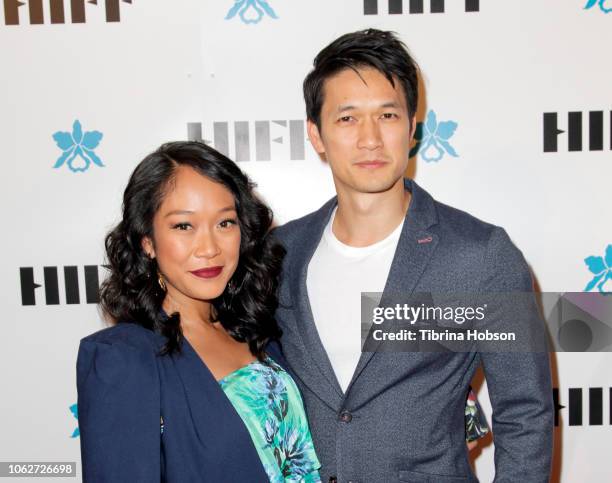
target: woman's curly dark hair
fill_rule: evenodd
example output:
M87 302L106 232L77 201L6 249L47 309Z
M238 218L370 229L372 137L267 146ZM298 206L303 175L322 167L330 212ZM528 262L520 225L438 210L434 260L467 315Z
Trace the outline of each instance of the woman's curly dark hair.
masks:
M156 260L148 257L141 246L144 237L153 238L153 219L161 204L168 185L172 182L179 167L184 166L190 167L206 177L223 185L233 194L241 233L241 242L238 266L223 293L212 302L214 317L235 340L248 343L251 352L261 360L268 341L280 339L281 331L273 316L279 301L276 296L284 249L272 240L268 233L272 223L272 211L258 199L253 190L255 186L234 162L205 144L197 142L172 142L163 145L143 160L135 169L124 192L122 221L106 236L105 245L110 275L101 285L100 304L104 312L118 322L133 322L165 336L168 340L160 353L170 354L181 349L180 313L166 316L161 307L166 294L158 284L158 269Z

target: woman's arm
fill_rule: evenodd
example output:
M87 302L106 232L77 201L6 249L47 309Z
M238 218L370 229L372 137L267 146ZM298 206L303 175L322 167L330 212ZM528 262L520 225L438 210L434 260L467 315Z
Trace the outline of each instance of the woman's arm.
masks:
M161 473L160 440L160 386L154 351L145 345L132 344L125 338L99 336L107 331L102 331L81 341L77 363L78 413L81 445L83 481L99 483L144 483L159 482Z

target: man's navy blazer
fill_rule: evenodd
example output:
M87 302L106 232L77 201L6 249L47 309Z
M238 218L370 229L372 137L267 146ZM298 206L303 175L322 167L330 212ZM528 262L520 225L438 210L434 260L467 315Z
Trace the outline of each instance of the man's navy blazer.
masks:
M474 351L461 353L363 352L347 390L343 393L318 334L309 303L306 282L308 265L337 202L335 197L317 211L278 228L274 234L287 250L280 289L277 319L283 331L282 344L284 355L302 392L317 453L322 464L321 475L324 481L371 483L375 482L452 483L476 481L469 464L465 440L464 414L466 393L477 367L483 365L493 409L492 422L495 447L496 483L548 483L552 452L553 406L548 352L499 353ZM485 293L532 292L532 278L524 258L503 230L436 201L413 181L405 179L405 188L413 194L383 294L442 293ZM527 319L538 320L536 304L532 304L530 313L523 313Z
M77 364L78 414L81 443L83 481L94 483L150 483L164 481L170 483L222 482L226 483L247 482L260 483L269 482L247 428L214 377L187 341L182 344L182 353L158 357L164 338L140 326L129 323L121 323L91 335L81 341ZM275 344L270 344L266 352L281 365L285 364Z

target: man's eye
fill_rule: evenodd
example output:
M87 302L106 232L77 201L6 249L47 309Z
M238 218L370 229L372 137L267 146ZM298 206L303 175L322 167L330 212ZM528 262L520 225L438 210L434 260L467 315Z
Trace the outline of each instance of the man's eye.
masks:
M235 219L225 219L219 223L219 226L222 228L227 228L234 225L237 225L237 220Z
M173 226L173 229L175 229L183 231L187 230L191 228L191 224L189 223L178 223Z
M399 116L395 113L385 113L381 116L385 119L397 119Z
M353 117L351 116L344 116L338 119L339 122L344 123L352 121Z

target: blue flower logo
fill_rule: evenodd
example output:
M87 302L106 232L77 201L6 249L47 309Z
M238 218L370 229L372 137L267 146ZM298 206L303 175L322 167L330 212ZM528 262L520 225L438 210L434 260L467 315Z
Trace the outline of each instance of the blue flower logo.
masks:
M69 407L69 409L77 420L78 422L78 411L77 404L75 403ZM72 438L76 438L80 436L80 431L78 425L77 426L70 437Z
M601 11L607 14L611 12L612 12L612 2L610 2L610 4L607 8L606 6L610 0L589 0L584 8L585 9L590 9L594 7L598 4Z
M53 134L53 138L59 148L63 151L61 156L57 160L53 168L59 168L66 162L69 169L74 172L83 172L87 170L92 162L100 167L104 167L100 158L95 154L94 149L97 148L103 136L102 132L96 131L88 131L83 134L81 123L76 119L73 124L72 133L60 131Z
M453 136L458 125L453 121L448 121L438 122L435 111L428 111L426 123L418 123L415 132L416 145L410 150L410 158L418 153L427 162L437 162L441 160L446 153L454 157L458 157L457 153L448 140Z
M592 256L588 257L584 260L590 271L594 276L592 280L586 286L585 291L590 291L596 286L600 293L606 293L604 286L608 280L612 280L612 244L609 244L606 249L605 257L597 256Z
M225 20L229 20L233 18L238 14L243 23L248 24L258 24L266 14L274 19L279 19L275 12L266 0L234 0L234 4L227 13Z

